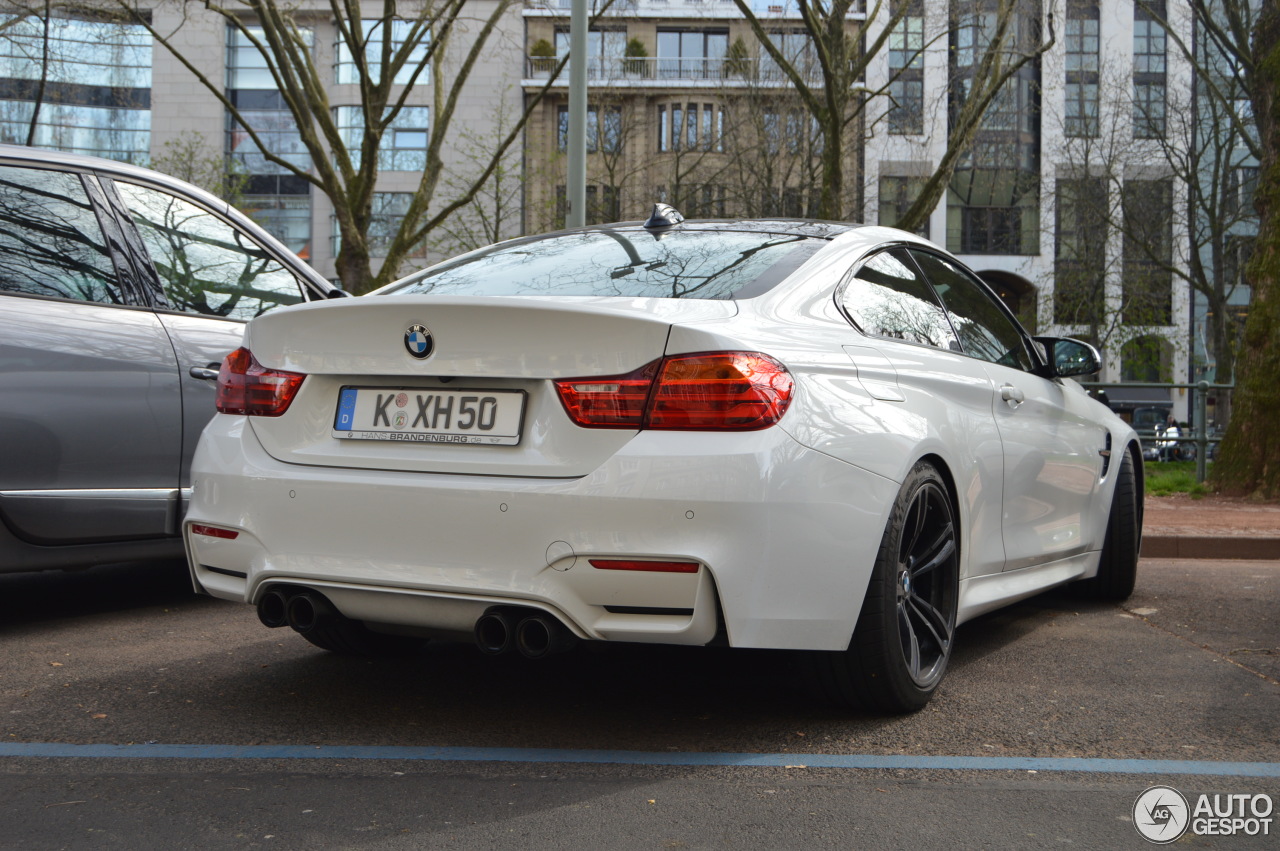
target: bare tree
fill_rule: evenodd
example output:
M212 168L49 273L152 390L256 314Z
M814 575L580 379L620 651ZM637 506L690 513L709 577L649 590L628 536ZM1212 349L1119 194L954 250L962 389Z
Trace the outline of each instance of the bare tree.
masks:
M430 240L433 248L445 256L449 256L477 249L518 234L522 223L524 187L527 175L522 175L520 150L510 150L490 172L487 179L477 183L476 177L489 169L490 152L499 147L516 119L504 97L498 108L494 122L486 128L463 127L458 132L458 147L468 153L461 164L444 174L442 188L451 198L472 194L471 200L438 226Z
M192 130L188 130L165 142L160 153L150 161L151 168L192 184L212 193L233 205L239 205L247 187L249 176L236 161L228 161L222 149L209 146L204 135Z
M211 75L183 53L173 31L161 32L135 0L118 0L219 102L270 164L320 190L332 204L341 242L336 269L346 288L360 294L395 279L402 265L435 229L468 204L502 166L550 81L528 103L467 186L445 201L437 197L445 169L443 153L450 140L459 101L475 67L493 43L496 31L515 0L494 0L480 17L473 17L474 0L384 0L372 18L357 0L331 0L323 11L282 6L274 0L208 0L183 7L212 13L259 53L294 122L307 162L273 147L269 139L228 95L222 78ZM429 80L433 100L424 167L406 210L391 234L384 234L374 202L384 137L407 105L415 84ZM336 22L338 44L349 58L360 99L358 145L352 141L328 100L328 68L316 61L311 24L323 14ZM448 74L428 70L446 58L453 60ZM374 247L382 249L383 259L375 272Z
M1280 499L1280 440L1276 439L1274 424L1280 420L1280 286L1276 285L1280 270L1280 127L1280 6L1271 0L1262 3L1256 17L1245 0L1226 0L1210 3L1205 0L1192 0L1191 4L1208 39L1231 60L1229 64L1249 95L1257 133L1255 148L1259 162L1259 177L1254 199L1260 222L1246 277L1253 294L1238 359L1233 414L1211 477L1219 490L1266 499ZM1219 88L1211 94L1225 107L1237 107ZM1243 136L1252 138L1244 121L1238 121Z
M1198 110L1230 126L1233 140L1246 148L1259 165L1253 203L1258 216L1258 228L1244 276L1251 290L1251 301L1235 363L1236 388L1232 400L1233 412L1211 478L1220 491L1263 499L1280 499L1280 441L1276 441L1273 425L1280 417L1280 252L1280 60L1280 7L1272 0L1188 0L1189 21L1168 20L1160 3L1138 0L1147 13L1160 22L1168 36L1192 65L1205 103Z
M881 52L912 6L904 1L886 10L886 0L878 0L861 21L850 20L853 0L797 0L808 44L804 51L785 51L782 39L754 14L748 0L734 0L768 55L790 81L822 134L822 193L817 212L822 218L843 219L850 207L845 183L852 134L872 100L889 97L894 75L882 87L869 91L863 84L868 66ZM951 33L968 28L974 35L973 61L953 90L947 149L916 199L899 220L899 226L909 230L919 228L942 197L962 156L969 150L986 112L1007 81L1050 48L1054 41L1052 14L1047 39L1040 39L1039 20L1019 12L1028 0L965 0L951 17ZM934 33L929 44L944 35Z

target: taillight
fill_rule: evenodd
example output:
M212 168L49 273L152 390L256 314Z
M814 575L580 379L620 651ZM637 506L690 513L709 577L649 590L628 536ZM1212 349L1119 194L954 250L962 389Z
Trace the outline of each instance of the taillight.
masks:
M720 352L666 357L626 376L562 380L555 383L570 418L582 427L678 430L756 430L770 427L782 417L790 403L794 383L786 367L765 354L746 352Z
M699 569L699 564L694 562L603 559L589 559L589 563L597 569L611 570L672 573L697 573Z
M627 375L604 378L565 380L555 382L562 401L574 422L582 426L600 428L640 428L659 362L653 362Z
M304 379L304 374L264 368L247 348L241 347L227 356L220 369L217 383L216 408L218 412L256 416L280 416L286 412Z

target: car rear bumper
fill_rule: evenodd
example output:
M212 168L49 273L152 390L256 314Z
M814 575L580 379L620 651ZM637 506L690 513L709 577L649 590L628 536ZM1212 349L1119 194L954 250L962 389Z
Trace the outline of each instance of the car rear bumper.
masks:
M193 464L194 495L184 528L194 582L212 596L253 604L272 584L313 588L325 594L343 614L368 623L462 633L491 605L525 606L551 612L581 638L702 645L714 637L720 615L732 646L835 650L847 647L898 484L802 446L777 428L743 434L643 432L587 477L563 479L452 475L289 465L268 457L243 418L219 415L205 432ZM696 574L597 569L591 559L675 560L697 563ZM194 533L193 524L235 531L234 540Z

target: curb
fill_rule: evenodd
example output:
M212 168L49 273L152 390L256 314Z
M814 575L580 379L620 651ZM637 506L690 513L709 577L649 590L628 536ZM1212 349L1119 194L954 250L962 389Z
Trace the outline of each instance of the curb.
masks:
M1163 558L1225 560L1233 559L1244 560L1280 560L1280 537L1209 536L1155 534L1143 535L1140 555L1144 558Z

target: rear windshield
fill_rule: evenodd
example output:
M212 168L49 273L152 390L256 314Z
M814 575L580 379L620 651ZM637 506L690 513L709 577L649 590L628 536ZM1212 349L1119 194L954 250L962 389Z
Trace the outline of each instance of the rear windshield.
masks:
M608 229L511 242L428 270L380 292L384 294L482 295L487 296L605 296L716 299L748 298L762 293L777 284L825 244L825 240L791 234L726 231L678 230L655 234L639 229Z

